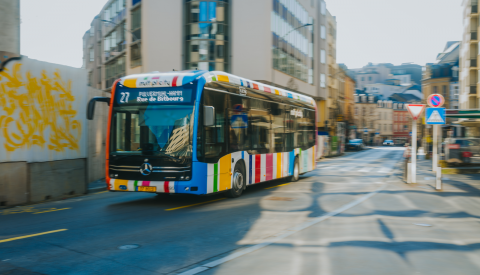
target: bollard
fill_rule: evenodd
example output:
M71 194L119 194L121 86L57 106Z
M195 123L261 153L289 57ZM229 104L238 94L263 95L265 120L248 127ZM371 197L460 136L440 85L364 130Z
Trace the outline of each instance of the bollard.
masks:
M442 188L442 167L437 167L436 172L436 190L441 190Z

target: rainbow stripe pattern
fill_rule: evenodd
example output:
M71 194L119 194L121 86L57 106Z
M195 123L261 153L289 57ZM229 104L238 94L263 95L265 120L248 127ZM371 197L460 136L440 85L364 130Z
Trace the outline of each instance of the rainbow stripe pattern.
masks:
M315 166L315 146L307 150L296 149L290 152L275 153L251 155L246 151L235 152L222 157L217 163L204 163L194 162L194 170L192 182L186 181L138 181L115 179L110 179L110 190L121 191L138 191L138 186L155 186L158 193L193 193L184 189L190 185L203 186L207 187L199 189L199 194L208 194L227 190L232 188L233 171L238 161L243 161L246 169L246 180L247 186L271 180L292 176L295 157L298 157L300 173L305 173L314 170Z

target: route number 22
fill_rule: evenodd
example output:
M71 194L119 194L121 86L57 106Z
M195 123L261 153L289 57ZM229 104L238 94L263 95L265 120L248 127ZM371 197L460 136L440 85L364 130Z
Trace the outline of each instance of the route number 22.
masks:
M120 103L128 103L129 93L130 92L122 92L121 95Z

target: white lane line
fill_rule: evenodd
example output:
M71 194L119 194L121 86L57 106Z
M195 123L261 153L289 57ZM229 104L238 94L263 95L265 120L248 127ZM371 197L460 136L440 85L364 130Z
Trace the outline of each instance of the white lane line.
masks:
M378 193L386 187L386 184L383 184L380 188L345 205L333 211L318 217L312 219L308 221L288 229L280 232L261 243L241 250L233 253L225 257L210 262L186 271L178 275L192 275L200 273L204 271L220 265L226 262L240 257L263 248L272 244L302 230L321 222L325 220L349 209L363 202Z

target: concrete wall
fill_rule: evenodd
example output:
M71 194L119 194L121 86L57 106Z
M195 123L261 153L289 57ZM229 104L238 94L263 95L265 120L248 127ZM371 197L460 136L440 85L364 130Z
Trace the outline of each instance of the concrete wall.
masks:
M22 204L27 203L29 194L27 182L28 182L27 163L25 162L13 162L9 163L0 163L0 206L4 206Z
M0 51L4 51L19 54L20 52L20 0L0 0Z
M93 120L87 122L88 128L88 132L87 173L87 181L91 182L105 177L105 156L106 136L108 124L108 117L109 105L97 101L95 109L95 115ZM88 88L88 100L96 96L111 97L110 93L92 88Z
M74 160L67 160L47 162L28 163L29 177L30 193L29 202L39 202L48 199L52 199L61 198L65 196L86 193L86 186L85 159L76 159Z

